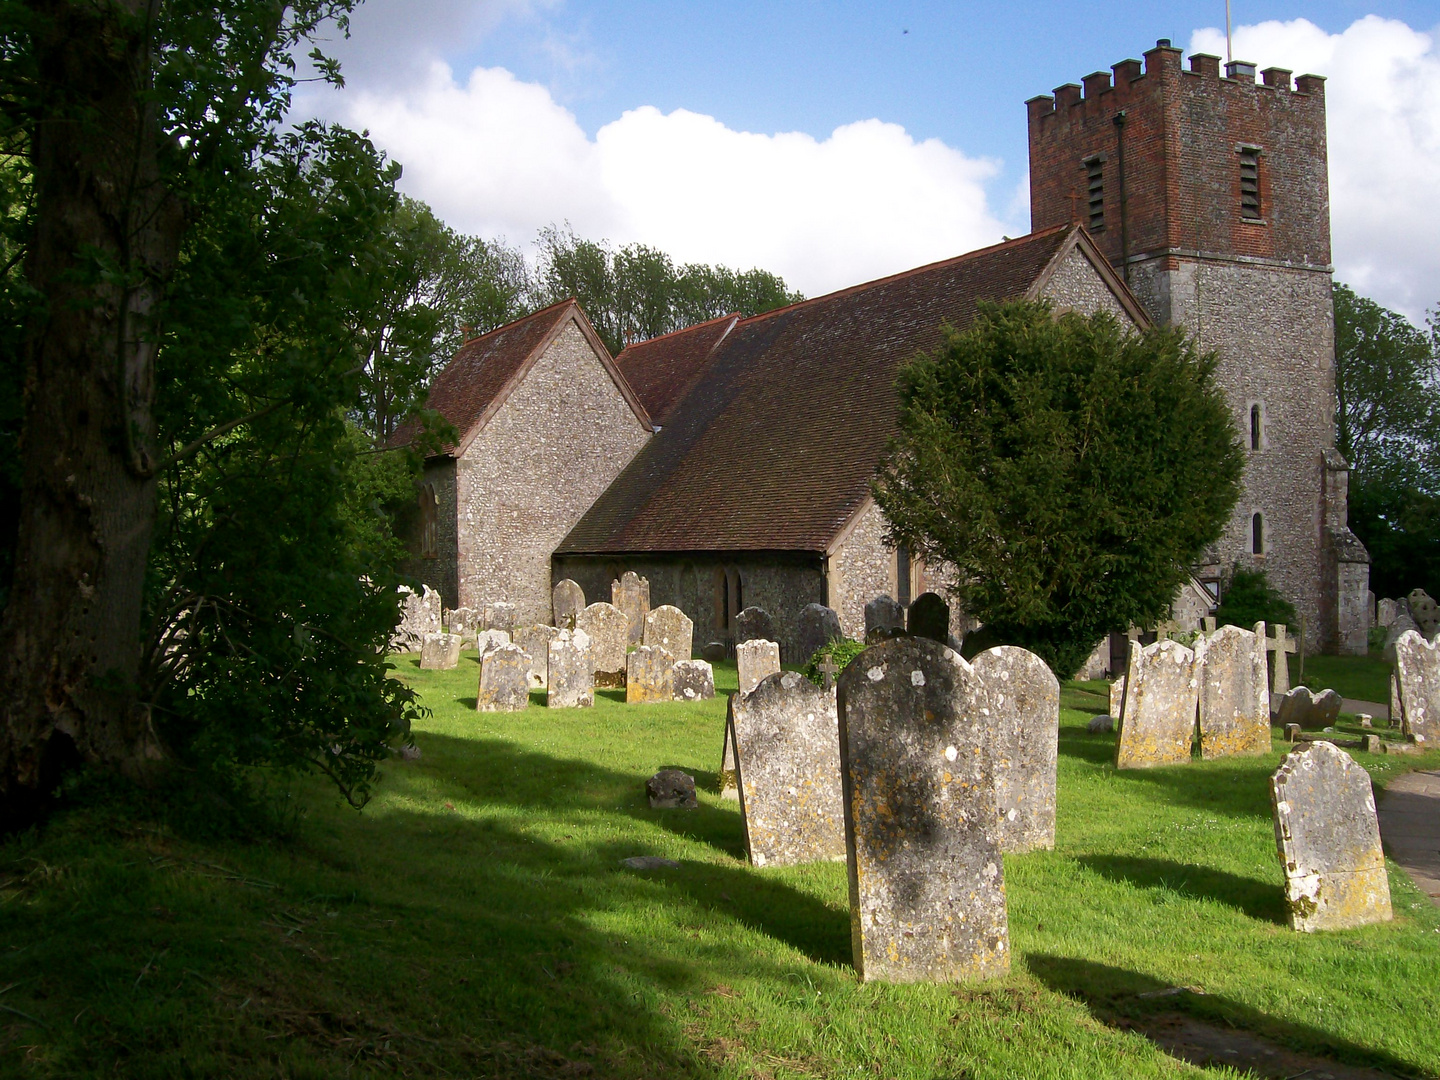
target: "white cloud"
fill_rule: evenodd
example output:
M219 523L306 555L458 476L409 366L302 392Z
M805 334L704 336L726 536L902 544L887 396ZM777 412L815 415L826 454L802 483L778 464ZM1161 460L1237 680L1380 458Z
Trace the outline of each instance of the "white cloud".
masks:
M1333 246L1337 277L1363 293L1416 319L1440 300L1440 107L1440 50L1434 37L1399 22L1371 15L1354 23L1342 33L1330 35L1305 19L1238 27L1234 35L1235 56L1260 64L1326 75ZM1224 55L1224 32L1205 28L1192 35L1191 50Z
M590 138L544 86L520 81L502 68L477 68L460 84L446 65L435 62L425 78L405 88L354 88L331 100L337 119L368 129L376 142L406 167L401 188L426 202L451 226L483 235L528 240L544 225L567 220L585 237L652 244L680 260L770 269L810 296L952 255L998 240L1003 226L987 207L983 183L997 172L994 162L969 157L937 140L916 141L900 126L869 119L840 127L823 140L801 133L757 134L732 130L713 118L684 110L664 114L649 105L626 112Z

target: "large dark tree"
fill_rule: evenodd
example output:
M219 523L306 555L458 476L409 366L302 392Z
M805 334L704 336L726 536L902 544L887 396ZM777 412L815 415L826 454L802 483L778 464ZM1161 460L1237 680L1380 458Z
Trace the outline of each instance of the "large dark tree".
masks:
M1130 334L1110 315L1056 315L1042 302L984 305L966 332L948 331L942 347L909 363L899 374L899 427L874 484L874 494L889 523L889 539L955 569L955 599L987 625L989 638L1032 648L1063 677L1074 673L1104 633L1163 618L1190 567L1221 534L1239 493L1243 457L1226 404L1213 378L1214 360L1173 328Z

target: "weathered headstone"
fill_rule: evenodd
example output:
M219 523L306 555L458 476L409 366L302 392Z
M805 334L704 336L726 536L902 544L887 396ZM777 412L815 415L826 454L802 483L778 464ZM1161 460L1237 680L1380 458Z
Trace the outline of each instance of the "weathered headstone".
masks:
M722 749L722 760L720 770L720 793L722 798L738 801L739 797L738 784L738 775L735 763L733 732L733 713L735 701L739 695L730 695L728 699L726 723L724 730L724 741Z
M1397 641L1406 633L1413 631L1419 632L1419 627L1406 611L1401 610L1389 625L1383 647L1383 653L1384 659L1391 663L1395 662L1396 654L1395 650Z
M815 652L831 641L843 638L843 634L837 613L832 609L817 603L811 603L801 610L797 625L797 634L800 663L808 662Z
M1121 714L1123 703L1125 684L1125 678L1123 674L1109 684L1109 715L1114 718L1118 718Z
M582 631L561 630L548 646L547 683L547 706L551 708L586 708L594 705L594 672L588 636Z
M646 617L650 609L650 593L648 579L640 577L634 571L625 571L619 580L611 582L612 604L627 615L627 644L642 644Z
M682 660L675 663L673 673L673 689L675 701L693 701L713 699L715 694L712 664L702 660Z
M1142 648L1132 645L1127 671L1116 760L1116 768L1138 768L1189 762L1197 714L1198 682L1194 652L1176 642L1166 639Z
M701 650L701 658L713 664L724 661L728 654L725 646L722 642L712 641L706 643Z
M950 633L950 611L949 606L944 599L934 592L921 593L909 607L907 629L911 635L930 639L943 645L948 641Z
M475 636L477 649L482 657L486 653L492 649L505 645L511 644L511 638L508 632L501 630L479 630Z
M674 701L674 686L673 677L674 659L668 651L658 646L646 646L642 645L629 653L627 657L626 688L626 704L669 702Z
M453 670L458 664L461 648L462 640L459 634L449 633L425 634L422 644L420 660L420 668L424 670Z
M1291 927L1300 931L1341 929L1391 920L1393 915L1370 775L1342 750L1327 742L1314 742L1305 749L1290 752L1270 781L1278 852L1286 881L1285 892Z
M873 632L889 636L892 631L905 629L905 609L892 597L882 594L867 603L864 610L865 624L865 636L868 642Z
M1417 632L1411 631L1397 640L1395 674L1398 690L1401 731L1416 744L1427 744L1440 740L1440 647L1428 641Z
M397 590L401 597L400 619L388 645L391 651L415 651L421 649L425 634L442 632L443 604L439 593L427 585L422 586L422 592L417 594L410 587L401 585Z
M1294 724L1304 731L1321 731L1335 724L1343 702L1341 696L1333 690L1327 689L1316 695L1306 687L1301 686L1293 689L1281 699L1275 717L1275 723L1283 728Z
M544 625L536 625L515 629L512 640L530 656L529 683L532 688L540 689L547 687L548 655L549 645L559 632L555 627Z
M834 696L794 671L770 675L752 693L735 698L732 718L737 754L741 808L749 857L757 867L846 858L836 706Z
M1377 603L1376 625L1383 627L1389 627L1397 613L1397 603L1394 599L1382 598Z
M748 694L767 676L780 670L779 646L776 642L757 639L740 642L736 649L739 694Z
M516 609L513 603L502 601L485 604L484 615L484 623L485 629L496 630L511 632L515 629L516 621Z
M773 618L764 608L753 606L744 609L735 616L735 639L737 644L752 640L762 640L773 641L777 640Z
M1271 748L1270 714L1265 651L1265 623L1259 622L1251 632L1229 624L1197 643L1197 669L1200 675L1199 696L1199 728L1202 759L1209 760L1229 756L1267 754Z
M1298 647L1297 642L1293 639L1288 637L1287 628L1284 624L1275 624L1273 637L1266 637L1265 650L1274 653L1273 675L1270 689L1272 694L1283 695L1289 692L1291 685L1289 676L1288 655L1296 652Z
M650 610L645 619L643 638L643 644L664 648L678 661L690 660L693 655L693 621L679 608L669 605L662 605Z
M482 657L476 710L490 712L523 710L529 705L529 689L528 674L530 658L518 645L506 644L492 649Z
M481 613L472 608L463 607L447 610L444 614L444 623L448 632L464 637L473 637L480 628L481 618Z
M1435 601L1423 589L1417 588L1407 596L1411 618L1415 621L1421 633L1428 638L1435 634L1440 625L1440 612Z
M589 636L596 687L624 687L625 679L629 618L622 610L608 603L598 602L587 606L576 616L576 628Z
M694 777L678 769L662 769L647 780L646 787L649 804L652 809L695 809L698 805Z
M984 724L987 748L991 756L999 826L999 841L1002 852L1013 853L1055 848L1056 781L1059 720L1059 680L1040 657L1020 647L1002 646L983 651L971 662L975 674L988 686L991 698L990 713Z
M987 684L957 652L925 638L895 638L870 647L843 671L837 688L854 960L862 981L967 981L1006 973L1009 968L1008 926L991 754L987 752L986 731L993 704Z
M586 606L583 590L577 583L569 579L564 579L555 585L552 591L552 610L553 624L559 629L574 629L576 617Z

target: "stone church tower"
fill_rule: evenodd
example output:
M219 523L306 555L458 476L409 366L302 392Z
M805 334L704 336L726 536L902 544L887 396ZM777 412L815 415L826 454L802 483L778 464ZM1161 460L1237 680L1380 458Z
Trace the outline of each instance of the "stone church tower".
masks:
M1225 533L1196 574L1210 586L1235 564L1261 568L1304 618L1309 648L1364 654L1368 627L1368 554L1346 525L1347 465L1334 449L1335 379L1324 79L1268 68L1257 85L1254 64L1228 63L1222 76L1219 58L1197 53L1183 69L1181 52L1162 39L1143 61L1127 60L1096 73L1028 101L1032 229L1083 223L1156 322L1181 325L1220 357L1219 374L1247 455L1243 494Z

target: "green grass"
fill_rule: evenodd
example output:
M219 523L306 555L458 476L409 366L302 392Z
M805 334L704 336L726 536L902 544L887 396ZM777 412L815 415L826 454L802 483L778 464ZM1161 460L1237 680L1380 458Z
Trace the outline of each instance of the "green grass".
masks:
M757 871L746 864L737 805L715 795L725 702L626 707L605 691L592 710L475 714L475 662L467 657L458 672L420 673L409 659L399 665L435 712L417 731L421 760L388 765L373 804L355 814L314 781L298 785L306 814L292 841L205 841L100 804L65 810L43 831L0 846L0 1007L0 1074L30 1077L402 1076L639 1077L1133 1078L1213 1075L1172 1059L1130 1028L1154 1011L1179 1012L1256 1031L1288 1045L1404 1073L1440 1073L1440 913L1391 865L1396 922L1344 933L1300 935L1285 928L1266 782L1284 748L1267 757L1116 774L1113 737L1087 735L1083 724L1106 707L1102 686L1068 685L1062 699L1057 850L1005 858L1014 972L1001 981L970 987L858 985L851 967L845 866L834 864ZM649 811L642 781L666 764L693 771L703 791L698 811ZM1405 768L1437 766L1437 759L1357 756L1381 783ZM626 872L619 860L642 853L681 860L680 871ZM734 667L719 666L716 681L733 690ZM1171 986L1204 991L1145 998Z
M1341 657L1325 655L1306 656L1304 675L1301 679L1297 661L1292 657L1289 663L1293 685L1304 685L1315 691L1328 688L1336 690L1343 697L1379 703L1388 706L1390 699L1390 680L1392 665L1378 652L1372 652L1366 657Z

